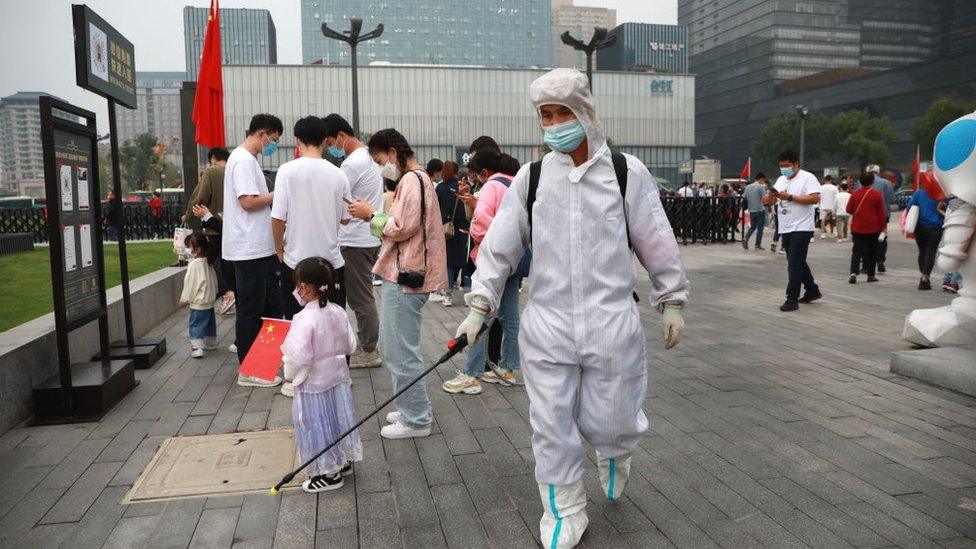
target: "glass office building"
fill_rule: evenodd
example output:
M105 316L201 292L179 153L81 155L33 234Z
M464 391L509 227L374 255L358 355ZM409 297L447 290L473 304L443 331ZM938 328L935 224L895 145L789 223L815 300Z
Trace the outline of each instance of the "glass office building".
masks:
M276 32L274 23L268 10L258 9L230 9L220 8L222 62L226 64L277 64ZM184 33L186 68L186 79L193 82L197 79L209 12L209 8L201 8L186 6L184 10Z
M477 136L492 135L504 150L524 163L540 157L543 132L528 93L530 83L546 71L472 68L450 66L436 67L370 66L359 68L361 126L364 134L393 126L406 136L421 163L433 158L458 160ZM694 130L694 77L687 75L666 75L632 72L600 72L596 76L596 108L615 149L640 157L655 176L676 182L679 164L690 156ZM349 119L351 111L351 81L348 67L307 65L306 66L226 66L223 72L226 135L243 135L252 114L265 111L281 116L286 131L276 154L258 159L270 170L293 158L294 139L289 130L299 118L311 114L324 115L336 111Z
M609 31L609 35L616 36L617 40L614 45L597 52L597 68L601 70L630 70L672 73L687 73L689 66L687 29L681 26L637 23L624 23Z
M810 87L810 79L826 84L908 66L936 62L976 50L976 11L968 0L678 0L678 23L688 27L690 47L690 71L696 75L696 154L721 159L725 173L733 176L749 155L751 142L758 137L761 123L782 111L770 112L769 105L781 105L779 98ZM861 93L876 99L896 90L865 90ZM848 108L861 108L848 89L843 95L849 99ZM912 105L919 114L928 106L925 102ZM911 96L922 102L931 94L917 93ZM818 109L817 97L803 103ZM913 92L918 86L901 89L903 93ZM829 89L819 87L820 93L830 94ZM873 114L889 115L883 108ZM796 79L803 79L803 85L795 85ZM863 87L874 80L863 80Z
M185 76L184 72L136 72L137 109L130 109L122 107L117 108L117 123L120 145L133 140L140 134L147 133L166 143L165 159L179 169L182 170L181 125L180 89Z
M517 68L550 66L552 62L551 23L550 2L546 0L471 0L462 3L445 0L301 0L301 21L303 64L350 65L350 49L347 44L324 37L321 29L323 22L339 31L349 30L349 17L362 18L364 33L372 30L381 22L385 31L379 38L362 43L358 48L358 62L362 65L378 62L409 64L443 64Z

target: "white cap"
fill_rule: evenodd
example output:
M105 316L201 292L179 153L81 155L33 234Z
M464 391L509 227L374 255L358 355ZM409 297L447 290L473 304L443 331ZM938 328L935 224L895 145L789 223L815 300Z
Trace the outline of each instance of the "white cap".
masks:
M871 164L867 166L866 171L868 173L876 173L874 174L880 173L880 167L876 164Z

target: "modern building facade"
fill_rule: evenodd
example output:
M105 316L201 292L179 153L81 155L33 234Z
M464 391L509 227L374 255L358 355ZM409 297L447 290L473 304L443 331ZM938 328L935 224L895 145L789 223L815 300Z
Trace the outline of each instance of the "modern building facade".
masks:
M277 64L276 29L269 11L261 9L227 9L221 8L219 12L221 25L221 48L222 60L225 65L246 64ZM199 69L209 12L209 8L185 6L184 11L184 34L186 69L186 80L195 82Z
M685 74L689 72L688 39L687 29L681 26L637 23L624 23L609 31L609 35L618 37L614 45L597 52L597 66L600 70L631 71L642 71Z
M461 67L372 66L359 68L361 127L365 134L392 126L403 133L422 162L431 158L456 159L466 152L471 141L482 134L494 137L504 150L524 163L539 157L542 144L541 126L528 94L529 84L545 72L538 70L478 69ZM675 181L680 162L690 157L694 131L694 77L687 75L659 75L631 72L599 72L597 109L614 149L635 155L647 164L655 176ZM268 112L281 116L286 129L277 153L268 158L260 157L263 167L270 170L293 158L294 141L289 130L302 115L336 112L348 117L351 110L351 86L348 68L332 66L225 66L223 73L226 135L243 135L253 113Z
M607 8L575 6L573 0L551 0L552 21L553 57L553 66L585 69L585 57L583 53L563 44L560 37L563 33L569 31L574 37L588 43L596 27L611 29L616 26L616 10Z
M44 196L44 176L39 109L39 97L50 94L42 92L19 92L12 95L0 98L0 135L5 136L0 142L0 178L0 189L4 195L22 195L36 197Z
M514 68L545 67L551 65L550 14L549 0L468 0L462 3L446 0L301 0L301 17L303 64L350 65L350 49L347 44L323 37L321 27L324 22L338 31L349 30L349 17L362 18L364 32L372 30L381 22L385 31L379 38L361 43L358 48L358 64L365 65L376 62L465 65Z
M757 109L767 109L779 97L797 88L789 82L798 79L823 78L824 83L836 80L837 76L862 77L869 73L936 61L946 56L976 50L976 33L972 33L974 15L971 2L954 0L807 0L678 0L678 22L689 29L690 71L696 75L696 154L721 159L727 171L743 163L763 121L757 118ZM920 114L926 104L914 105Z
M132 110L121 107L116 109L120 145L144 133L152 134L159 141L165 142L167 146L164 158L178 169L182 170L182 149L180 145L181 123L180 89L185 76L184 72L136 72L137 108Z

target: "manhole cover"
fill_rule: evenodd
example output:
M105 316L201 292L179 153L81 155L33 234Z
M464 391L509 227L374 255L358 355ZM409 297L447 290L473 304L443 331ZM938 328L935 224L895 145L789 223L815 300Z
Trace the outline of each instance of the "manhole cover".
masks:
M277 483L283 476L296 467L298 458L292 428L278 430L169 438L164 442L124 499L123 503L169 499L213 496L265 490ZM287 488L299 485L303 477L299 475Z

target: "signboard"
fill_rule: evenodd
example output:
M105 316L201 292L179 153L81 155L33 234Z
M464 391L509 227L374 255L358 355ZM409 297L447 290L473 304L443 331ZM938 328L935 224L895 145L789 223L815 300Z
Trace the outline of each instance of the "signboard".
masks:
M53 115L50 98L42 97L41 101L42 135L45 169L46 197L48 208L55 313L59 330L68 330L97 318L105 312L100 215L96 139L95 127L79 124Z
M674 52L683 51L686 45L679 43L672 43L650 42L650 49L654 51L670 51Z
M679 167L678 172L682 174L688 174L693 173L693 160L687 160L680 163Z
M667 79L656 79L651 81L650 90L652 94L660 94L673 95L673 80Z
M72 5L75 46L76 80L78 85L132 109L137 107L134 56L134 46L110 25L85 5Z

